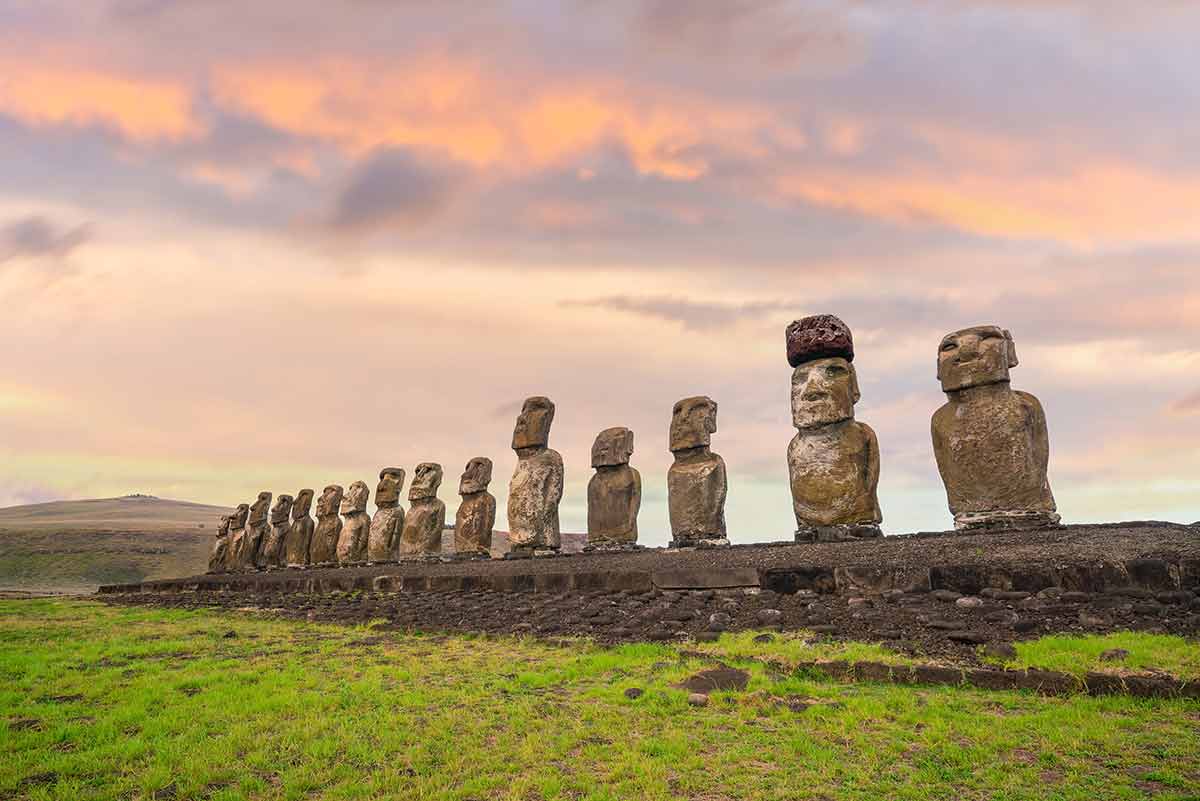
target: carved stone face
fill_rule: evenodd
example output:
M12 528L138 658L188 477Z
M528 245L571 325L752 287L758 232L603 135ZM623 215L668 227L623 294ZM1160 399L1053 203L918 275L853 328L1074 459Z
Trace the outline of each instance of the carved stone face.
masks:
M459 491L460 495L475 494L486 490L492 478L493 465L492 460L486 457L474 457L467 464L461 477Z
M270 521L272 525L277 525L288 521L290 516L291 510L294 500L292 496L287 494L281 494L277 498L270 512Z
M670 429L670 450L674 452L702 446L708 446L710 442L710 435L716 431L717 403L705 396L697 396L678 401L673 408L673 416Z
M234 513L230 518L230 529L235 531L244 528L248 517L250 507L246 504L239 504L236 508Z
M536 396L526 399L516 424L512 440L513 450L529 447L546 447L555 412L555 406L547 397Z
M309 513L315 492L311 489L303 489L297 493L292 508L292 516L294 520L306 517Z
M969 387L1009 381L1009 369L1018 365L1014 342L1009 332L996 326L987 325L968 328L946 335L939 346L937 375L945 393Z
M389 468L383 469L380 473L375 495L377 507L382 508L398 505L400 494L405 478L405 471L401 468Z
M340 512L343 514L365 512L369 497L369 489L365 483L361 481L354 481L346 491L340 504Z
M624 427L613 427L601 431L597 436L592 447L591 456L591 466L595 468L628 464L634 448L632 431Z
M255 502L250 506L248 524L253 525L261 524L266 521L271 503L272 493L264 491L259 493Z
M434 463L420 463L415 470L413 480L410 486L409 500L413 501L435 497L443 477L443 471L441 465Z
M830 357L804 363L794 369L792 377L791 402L793 425L798 429L817 427L853 418L854 414L853 407L860 397L854 366L844 358Z
M317 517L326 517L337 514L343 495L343 488L338 485L329 485L324 489L320 498L317 503L316 514Z
M219 519L216 535L218 537L227 536L229 532L231 517L230 515L222 515Z

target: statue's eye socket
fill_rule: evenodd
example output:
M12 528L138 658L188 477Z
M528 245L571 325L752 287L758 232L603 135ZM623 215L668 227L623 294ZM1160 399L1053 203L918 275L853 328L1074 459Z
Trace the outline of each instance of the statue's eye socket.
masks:
M845 369L839 366L830 366L826 368L826 375L830 377L834 377L839 376L845 373Z
M939 349L943 352L951 351L957 348L958 346L957 342L944 342Z
M998 339L1002 338L1000 334L994 332L984 333L981 339L984 340L989 340Z

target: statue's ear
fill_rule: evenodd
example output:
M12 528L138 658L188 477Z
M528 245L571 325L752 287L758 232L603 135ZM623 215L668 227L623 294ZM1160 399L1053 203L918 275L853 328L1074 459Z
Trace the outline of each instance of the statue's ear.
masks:
M856 372L854 365L851 363L849 366L849 372L852 394L852 401L855 405L859 402L861 395Z
M1007 345L1008 363L1007 367L1012 368L1018 366L1019 362L1013 339L1010 331L1004 328L1003 332Z

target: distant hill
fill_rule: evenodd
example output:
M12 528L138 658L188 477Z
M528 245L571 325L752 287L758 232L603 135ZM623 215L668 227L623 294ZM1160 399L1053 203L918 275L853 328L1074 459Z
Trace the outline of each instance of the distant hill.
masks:
M196 574L205 571L219 515L231 513L231 508L137 495L116 498L55 502L0 508L0 589L45 592L91 592L100 584Z

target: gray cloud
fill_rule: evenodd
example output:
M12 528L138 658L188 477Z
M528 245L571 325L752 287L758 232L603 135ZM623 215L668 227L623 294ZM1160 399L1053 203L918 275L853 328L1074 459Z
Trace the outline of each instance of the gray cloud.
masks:
M390 227L406 230L421 228L432 221L447 208L461 185L463 173L448 164L429 158L419 158L415 152L406 149L389 148L379 150L357 168L337 200L330 223L335 230L358 231Z
M86 224L73 227L60 226L42 215L29 215L0 226L0 264L15 260L31 260L61 266L69 255L92 237L91 227Z

